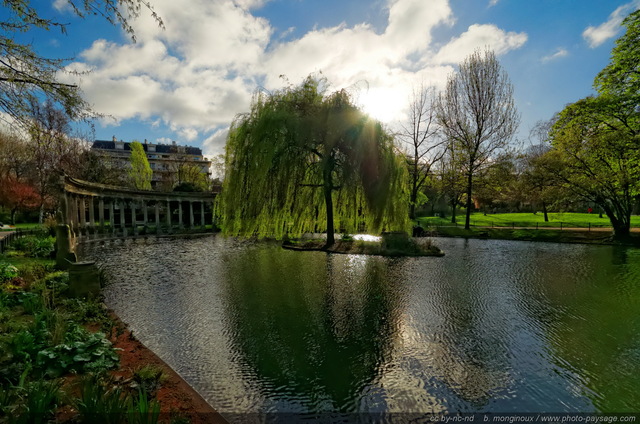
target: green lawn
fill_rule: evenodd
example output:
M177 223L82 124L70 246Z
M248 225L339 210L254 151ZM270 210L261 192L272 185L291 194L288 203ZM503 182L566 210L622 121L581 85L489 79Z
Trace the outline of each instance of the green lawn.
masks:
M549 222L544 222L544 215L541 213L534 214L530 213L513 213L493 214L473 213L471 216L471 226L496 227L551 227L555 228L566 227L610 227L610 220L604 215L600 219L597 213L588 214L586 213L549 213ZM441 226L451 225L450 218L428 217L423 217L416 220L423 226L432 226L436 225ZM632 216L632 227L640 227L640 216ZM458 225L464 225L465 216L462 214L457 216Z
M17 229L25 230L32 229L36 229L42 226L40 225L42 224L34 223L19 223L15 225L15 228L4 228L0 231L13 231ZM4 222L5 225L8 225L8 223Z

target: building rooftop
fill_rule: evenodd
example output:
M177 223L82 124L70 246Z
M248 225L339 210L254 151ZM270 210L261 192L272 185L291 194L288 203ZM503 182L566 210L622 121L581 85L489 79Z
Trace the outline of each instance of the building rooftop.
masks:
M148 146L155 146L155 152L160 153L182 153L190 155L198 155L202 156L202 151L200 148L189 146L180 146L176 144L158 144L145 142L141 143L145 151L149 151ZM114 139L113 141L101 140L95 140L91 147L95 149L116 150L116 143L123 143L124 151L130 151L131 147L130 146L131 142L118 141ZM184 148L184 151L178 151L178 147Z

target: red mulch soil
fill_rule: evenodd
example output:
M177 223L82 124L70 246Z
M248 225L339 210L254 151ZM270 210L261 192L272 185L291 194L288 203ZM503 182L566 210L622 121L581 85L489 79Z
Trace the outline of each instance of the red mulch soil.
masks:
M116 377L127 379L132 378L134 370L149 364L162 368L167 378L163 381L162 386L158 391L157 398L161 404L161 421L169 421L170 415L176 415L188 418L190 423L195 424L213 423L226 424L226 420L197 393L194 389L163 361L149 349L131 335L130 330L126 330L116 337L115 332L111 339L114 346L123 350L118 351L120 358L120 368L112 373ZM114 316L117 322L121 322Z

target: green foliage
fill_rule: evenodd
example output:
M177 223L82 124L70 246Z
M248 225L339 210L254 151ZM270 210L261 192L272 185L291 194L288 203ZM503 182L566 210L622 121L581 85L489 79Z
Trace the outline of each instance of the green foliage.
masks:
M50 13L40 14L42 10L37 3L29 0L21 0L3 3L3 15L0 24L0 52L4 65L0 71L0 110L22 123L31 123L30 114L34 104L41 103L44 99L61 105L68 116L74 120L88 117L90 108L88 103L83 100L78 86L60 82L63 75L71 73L66 69L67 59L51 58L48 51L44 56L35 50L30 42L35 32L55 30L65 34L69 23L66 12L57 18ZM141 0L70 0L66 3L77 17L100 15L113 24L117 24L133 36L133 30L128 20L138 16L142 7L148 8L152 17L162 26L162 21L151 8L148 2Z
M133 379L139 389L151 397L155 397L156 392L160 388L163 381L166 380L166 376L161 368L153 365L148 364L134 371Z
M18 276L18 269L14 266L10 264L4 262L0 262L0 283L4 283L10 281Z
M33 315L37 313L42 311L45 307L42 296L34 292L19 292L18 295L18 302L22 307L25 313Z
M7 351L13 360L18 362L31 363L37 355L46 345L46 335L44 327L40 327L29 330L24 330L14 334L12 338L6 343Z
M17 390L17 394L22 400L19 405L12 413L13 416L11 422L18 424L31 424L46 423L50 422L53 417L61 397L61 383L57 381L50 381L38 380L27 384Z
M270 94L259 93L255 95L250 112L239 116L233 123L227 140L224 189L217 209L222 219L221 228L227 235L273 237L280 239L285 236L325 230L333 237L334 213L338 229L353 232L365 229L374 233L383 229L404 229L408 226L407 209L406 169L394 150L393 138L377 122L370 119L353 105L349 96L344 90L325 96L324 81L309 76L300 86L287 88Z
M567 186L580 196L601 206L609 218L617 238L625 238L629 236L630 215L635 201L640 194L640 117L637 111L640 100L640 79L639 75L640 51L638 40L640 33L640 11L634 11L622 22L627 28L626 33L618 39L612 53L611 62L596 77L594 84L600 94L598 97L588 97L568 106L560 113L551 133L552 142L554 149L549 153L561 163L557 170Z
M27 260L27 261L18 263L16 265L19 271L19 277L26 281L31 283L41 279L45 277L52 270L53 266L52 264L39 261L35 261Z
M637 114L619 107L620 103L618 99L607 96L601 96L596 98L588 97L568 106L560 113L551 133L553 149L549 154L561 165L557 167L557 174L576 194L601 206L609 218L617 236L626 237L629 231L631 213L636 196L640 195L640 151L637 146L640 141L640 134L634 127L640 129L637 125Z
M129 424L154 424L158 423L160 412L160 404L156 399L151 399L144 390L139 390L137 398L132 398L130 402L128 420Z
M131 149L131 153L130 160L131 168L129 171L129 178L132 187L138 190L151 190L152 170L148 161L144 148L141 143L137 141L133 141L130 145Z
M99 299L84 299L72 298L70 299L64 299L61 303L74 318L76 322L84 324L98 324L102 332L109 332L116 326L116 322L110 317L108 312ZM117 331L120 331L119 326Z
M626 26L626 31L616 42L611 55L611 62L599 73L595 79L594 84L599 93L626 97L629 99L628 106L633 108L639 103L640 89L640 44L638 41L640 38L640 10L632 13L623 20L622 25Z
M125 422L125 415L129 408L130 403L128 394L121 389L111 378L96 374L83 377L80 381L80 395L75 404L76 408L79 413L79 419L81 423L94 423L99 422L107 424Z
M11 244L10 248L17 251L23 252L25 256L36 258L46 258L51 256L55 248L55 238L51 236L28 235L30 236L19 237Z
M110 341L106 339L103 333L90 333L80 327L75 327L67 335L65 343L38 352L36 364L46 375L59 376L70 371L79 372L97 372L115 368L119 363L119 358Z

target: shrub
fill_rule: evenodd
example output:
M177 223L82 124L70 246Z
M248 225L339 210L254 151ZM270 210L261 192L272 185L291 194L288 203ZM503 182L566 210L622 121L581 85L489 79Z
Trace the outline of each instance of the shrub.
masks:
M43 278L50 272L51 272L54 266L46 264L35 262L28 262L23 264L18 267L19 277L29 282L34 282Z
M45 375L56 377L72 371L80 373L93 372L99 372L115 368L119 363L119 357L108 339L106 339L103 333L90 333L80 327L73 327L67 334L65 342L50 348L42 350L38 353L36 364L39 369L43 371Z
M12 265L5 262L0 262L0 283L10 282L11 280L18 277L18 268Z
M11 249L22 252L28 257L41 258L46 258L51 256L55 248L55 240L53 236L27 235L16 239L11 245Z

